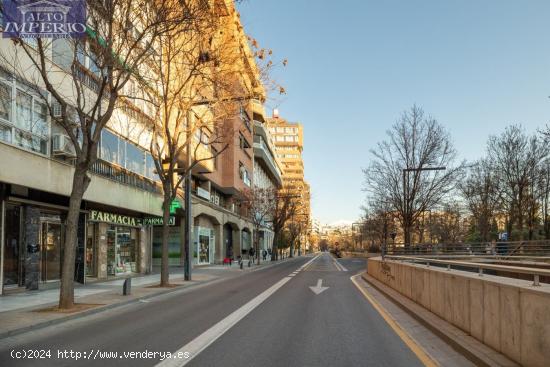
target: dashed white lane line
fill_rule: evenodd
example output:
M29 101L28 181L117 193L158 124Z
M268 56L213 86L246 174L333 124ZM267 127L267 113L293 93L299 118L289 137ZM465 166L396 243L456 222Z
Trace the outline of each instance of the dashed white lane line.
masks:
M343 271L347 272L348 270L335 259L333 257L334 264L338 270L339 271Z
M179 367L184 366L225 333L285 284L291 280L292 275L285 277L244 305L219 322L190 342L172 354L173 356L184 355L188 355L188 359L181 359L177 358L171 359L165 359L154 367ZM306 263L307 266L319 256L318 255Z
M337 262L340 267L342 271L347 272L348 270L347 268L342 265L342 264L337 261Z

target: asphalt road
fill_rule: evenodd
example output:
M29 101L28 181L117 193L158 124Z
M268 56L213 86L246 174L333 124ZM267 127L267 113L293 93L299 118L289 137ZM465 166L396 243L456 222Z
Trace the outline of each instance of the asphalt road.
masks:
M420 362L352 283L349 278L365 267L365 261L356 259L340 259L338 264L328 253L315 257L300 258L235 278L158 297L144 303L139 303L16 336L0 340L0 366L154 366L160 363L160 355L152 352L180 354L175 358L165 360L162 366L232 366L420 366ZM13 351L50 350L50 358L45 352L33 353L46 359L12 359ZM138 352L133 357L122 353ZM105 359L108 352L116 353Z

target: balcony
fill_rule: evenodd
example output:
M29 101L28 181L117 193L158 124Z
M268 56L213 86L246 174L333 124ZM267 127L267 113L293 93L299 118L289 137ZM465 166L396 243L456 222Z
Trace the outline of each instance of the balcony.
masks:
M261 120L265 120L265 109L263 104L260 100L256 99L251 99L251 107L254 119L255 118L260 118Z
M261 160L267 168L269 172L280 187L282 184L282 174L273 156L272 149L266 141L261 135L254 135L254 155L256 160Z
M101 160L99 160L90 167L90 172L94 174L117 182L123 184L149 192L158 194L162 194L161 187L153 181L131 172L125 169Z

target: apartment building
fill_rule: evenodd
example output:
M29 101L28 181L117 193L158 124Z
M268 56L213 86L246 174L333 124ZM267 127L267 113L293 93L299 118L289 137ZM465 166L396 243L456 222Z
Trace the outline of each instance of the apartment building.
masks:
M247 258L249 249L253 246L253 227L243 202L242 192L256 185L280 185L281 180L278 166L275 162L272 145L261 144L272 140L264 127L265 115L263 104L265 92L259 79L259 73L246 36L232 2L229 2L225 19L225 42L233 42L232 48L241 52L242 57L235 61L237 69L243 71L238 73L234 89L244 91L236 103L238 112L226 119L222 129L226 132L221 142L210 147L220 154L211 162L211 167L202 167L193 171L192 180L193 251L195 264L200 265L222 262L226 258L236 259L240 257ZM183 262L180 236L184 233L176 228L171 228L171 261L175 264ZM266 227L259 234L263 248L270 247L273 236ZM159 249L161 244L160 229L157 229L158 235L154 245ZM160 263L160 251L155 251L154 263Z
M275 190L282 188L283 182L283 177L281 167L282 164L277 156L274 141L266 122L264 109L261 101L252 101L256 104L253 116L254 122L254 178L253 185L258 188L262 189ZM272 249L274 234L272 227L271 218L267 217L264 221L263 227L259 232L259 247L260 251Z
M290 122L278 115L278 111L274 111L273 117L267 119L267 125L269 130L273 137L277 157L281 163L283 179L283 187L297 196L298 206L297 212L292 220L303 223L306 228L302 242L306 242L307 234L310 228L310 185L305 181L304 174L304 164L302 156L303 148L303 127L300 123ZM309 245L306 243L306 250Z
M54 106L51 96L38 95L36 86L30 87L29 80L8 65L3 65L0 69L0 290L22 287L33 289L55 286L60 278L63 239L74 170L74 147L63 131L48 115L47 104ZM149 152L150 130L148 126L154 117L153 106L140 99L121 100L121 106L102 132L97 161L90 170L91 182L84 196L78 226L75 280L81 283L114 277L151 272L157 260L162 210L162 193L155 170L153 158ZM241 190L252 185L254 166L254 102L249 98L240 103L240 114L226 119L226 124L232 127L226 150L214 160L200 164L193 171L193 254L195 265L221 261L226 255L235 257L251 244L252 226L236 200ZM240 82L255 85L257 72L238 16L231 1L216 1L216 6L224 6L225 31L237 35L243 63L249 67ZM179 198L174 201L170 231L170 259L176 264L182 264L183 230L183 201ZM78 61L83 84L93 92L99 82L92 57L83 54ZM62 76L66 69L63 39L52 41L49 49L52 72ZM129 81L124 92L132 97L141 92L137 84ZM0 40L0 50L10 53L14 47L11 40L4 38ZM67 78L67 92L70 88L71 78ZM262 99L261 87L257 95Z

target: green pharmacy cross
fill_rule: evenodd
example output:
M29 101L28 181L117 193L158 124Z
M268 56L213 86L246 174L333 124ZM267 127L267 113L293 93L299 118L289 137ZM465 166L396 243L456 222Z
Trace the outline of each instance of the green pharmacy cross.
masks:
M172 201L170 205L170 214L175 214L177 209L180 208L182 208L181 203L176 199Z

